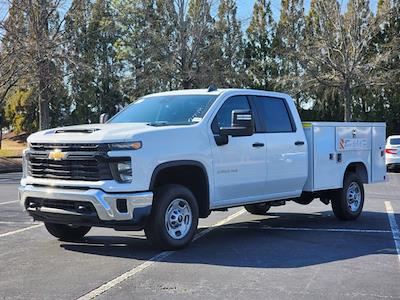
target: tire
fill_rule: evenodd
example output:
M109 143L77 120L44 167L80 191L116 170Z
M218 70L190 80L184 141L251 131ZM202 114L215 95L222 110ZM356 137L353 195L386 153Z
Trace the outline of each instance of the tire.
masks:
M364 202L364 191L363 184L360 178L354 173L348 173L344 180L343 188L333 193L332 201L331 202L333 211L336 217L341 220L353 220L357 219L360 215L362 211Z
M250 213L254 215L266 215L271 206L267 203L255 203L257 204L252 204L246 205L244 206L246 210Z
M174 250L183 248L189 244L192 240L197 228L199 215L198 205L196 199L191 191L187 188L183 186L174 184L168 184L157 189L154 194L154 199L150 217L145 228L145 233L148 240L159 249L166 250Z
M91 227L85 226L80 226L74 227L69 225L50 223L45 222L45 226L48 232L55 237L63 241L76 241L81 239L90 231Z

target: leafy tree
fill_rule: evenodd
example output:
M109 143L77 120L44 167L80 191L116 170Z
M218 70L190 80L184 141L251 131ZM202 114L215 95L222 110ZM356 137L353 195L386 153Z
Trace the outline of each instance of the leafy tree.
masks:
M319 83L328 87L338 89L343 100L344 114L344 120L349 122L353 117L353 107L355 100L355 90L360 87L382 85L386 83L385 76L381 71L381 61L385 56L377 55L372 60L367 59L369 54L368 50L374 38L380 29L369 8L369 1L361 0L349 0L346 14L341 15L341 7L337 1L320 0L315 2L315 9L317 16L316 30L313 35L308 35L302 50L302 65L306 72L304 80Z

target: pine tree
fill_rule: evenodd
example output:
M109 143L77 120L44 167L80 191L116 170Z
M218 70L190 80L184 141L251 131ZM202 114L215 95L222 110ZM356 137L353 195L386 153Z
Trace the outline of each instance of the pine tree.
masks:
M244 43L241 28L241 23L237 19L237 8L235 0L221 0L218 10L218 19L215 24L217 39L217 45L220 49L221 53L216 59L218 62L217 66L218 76L222 80L221 85L228 87L239 87L243 85L244 77L244 63L243 58L244 50L243 52ZM221 83L215 82L219 85Z
M303 42L305 31L305 27L304 4L303 0L283 0L281 3L280 19L277 26L276 42L277 46L278 58L279 65L278 70L278 76L276 83L277 88L289 92L296 101L298 107L300 107L300 101L304 93L303 92L301 80L302 70L299 62L300 60L300 49Z
M252 18L249 26L247 30L247 43L245 51L245 63L250 87L268 90L273 89L273 82L276 72L276 62L274 58L275 54L273 45L276 32L276 25L272 15L270 0L257 0L254 5Z

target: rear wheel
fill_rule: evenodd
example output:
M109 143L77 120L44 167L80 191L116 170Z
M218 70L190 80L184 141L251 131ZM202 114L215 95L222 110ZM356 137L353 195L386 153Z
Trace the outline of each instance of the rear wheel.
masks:
M255 203L257 204L252 204L246 205L244 206L247 211L252 214L257 215L266 215L271 206L267 203Z
M343 188L335 192L331 202L333 211L336 217L342 220L353 220L357 219L360 215L362 211L364 202L364 191L363 184L360 178L354 173L348 173L344 180Z
M145 230L146 237L155 245L159 248L169 250L183 248L191 242L197 228L198 223L199 211L196 199L190 190L183 186L172 184L168 184L156 190L151 215Z
M86 234L90 231L91 227L85 226L74 226L61 224L49 223L45 223L45 226L48 232L55 237L63 241L74 241L82 239Z

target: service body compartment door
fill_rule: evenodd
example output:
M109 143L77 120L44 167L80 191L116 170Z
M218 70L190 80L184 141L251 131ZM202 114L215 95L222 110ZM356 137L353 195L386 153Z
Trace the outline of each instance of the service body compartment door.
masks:
M314 157L313 172L314 176L313 181L314 183L313 190L323 190L336 188L341 185L341 170L338 162L337 161L337 157L335 149L335 126L313 126L313 151Z
M371 182L380 182L386 180L386 172L385 155L385 151L386 127L382 126L372 127L372 175Z

